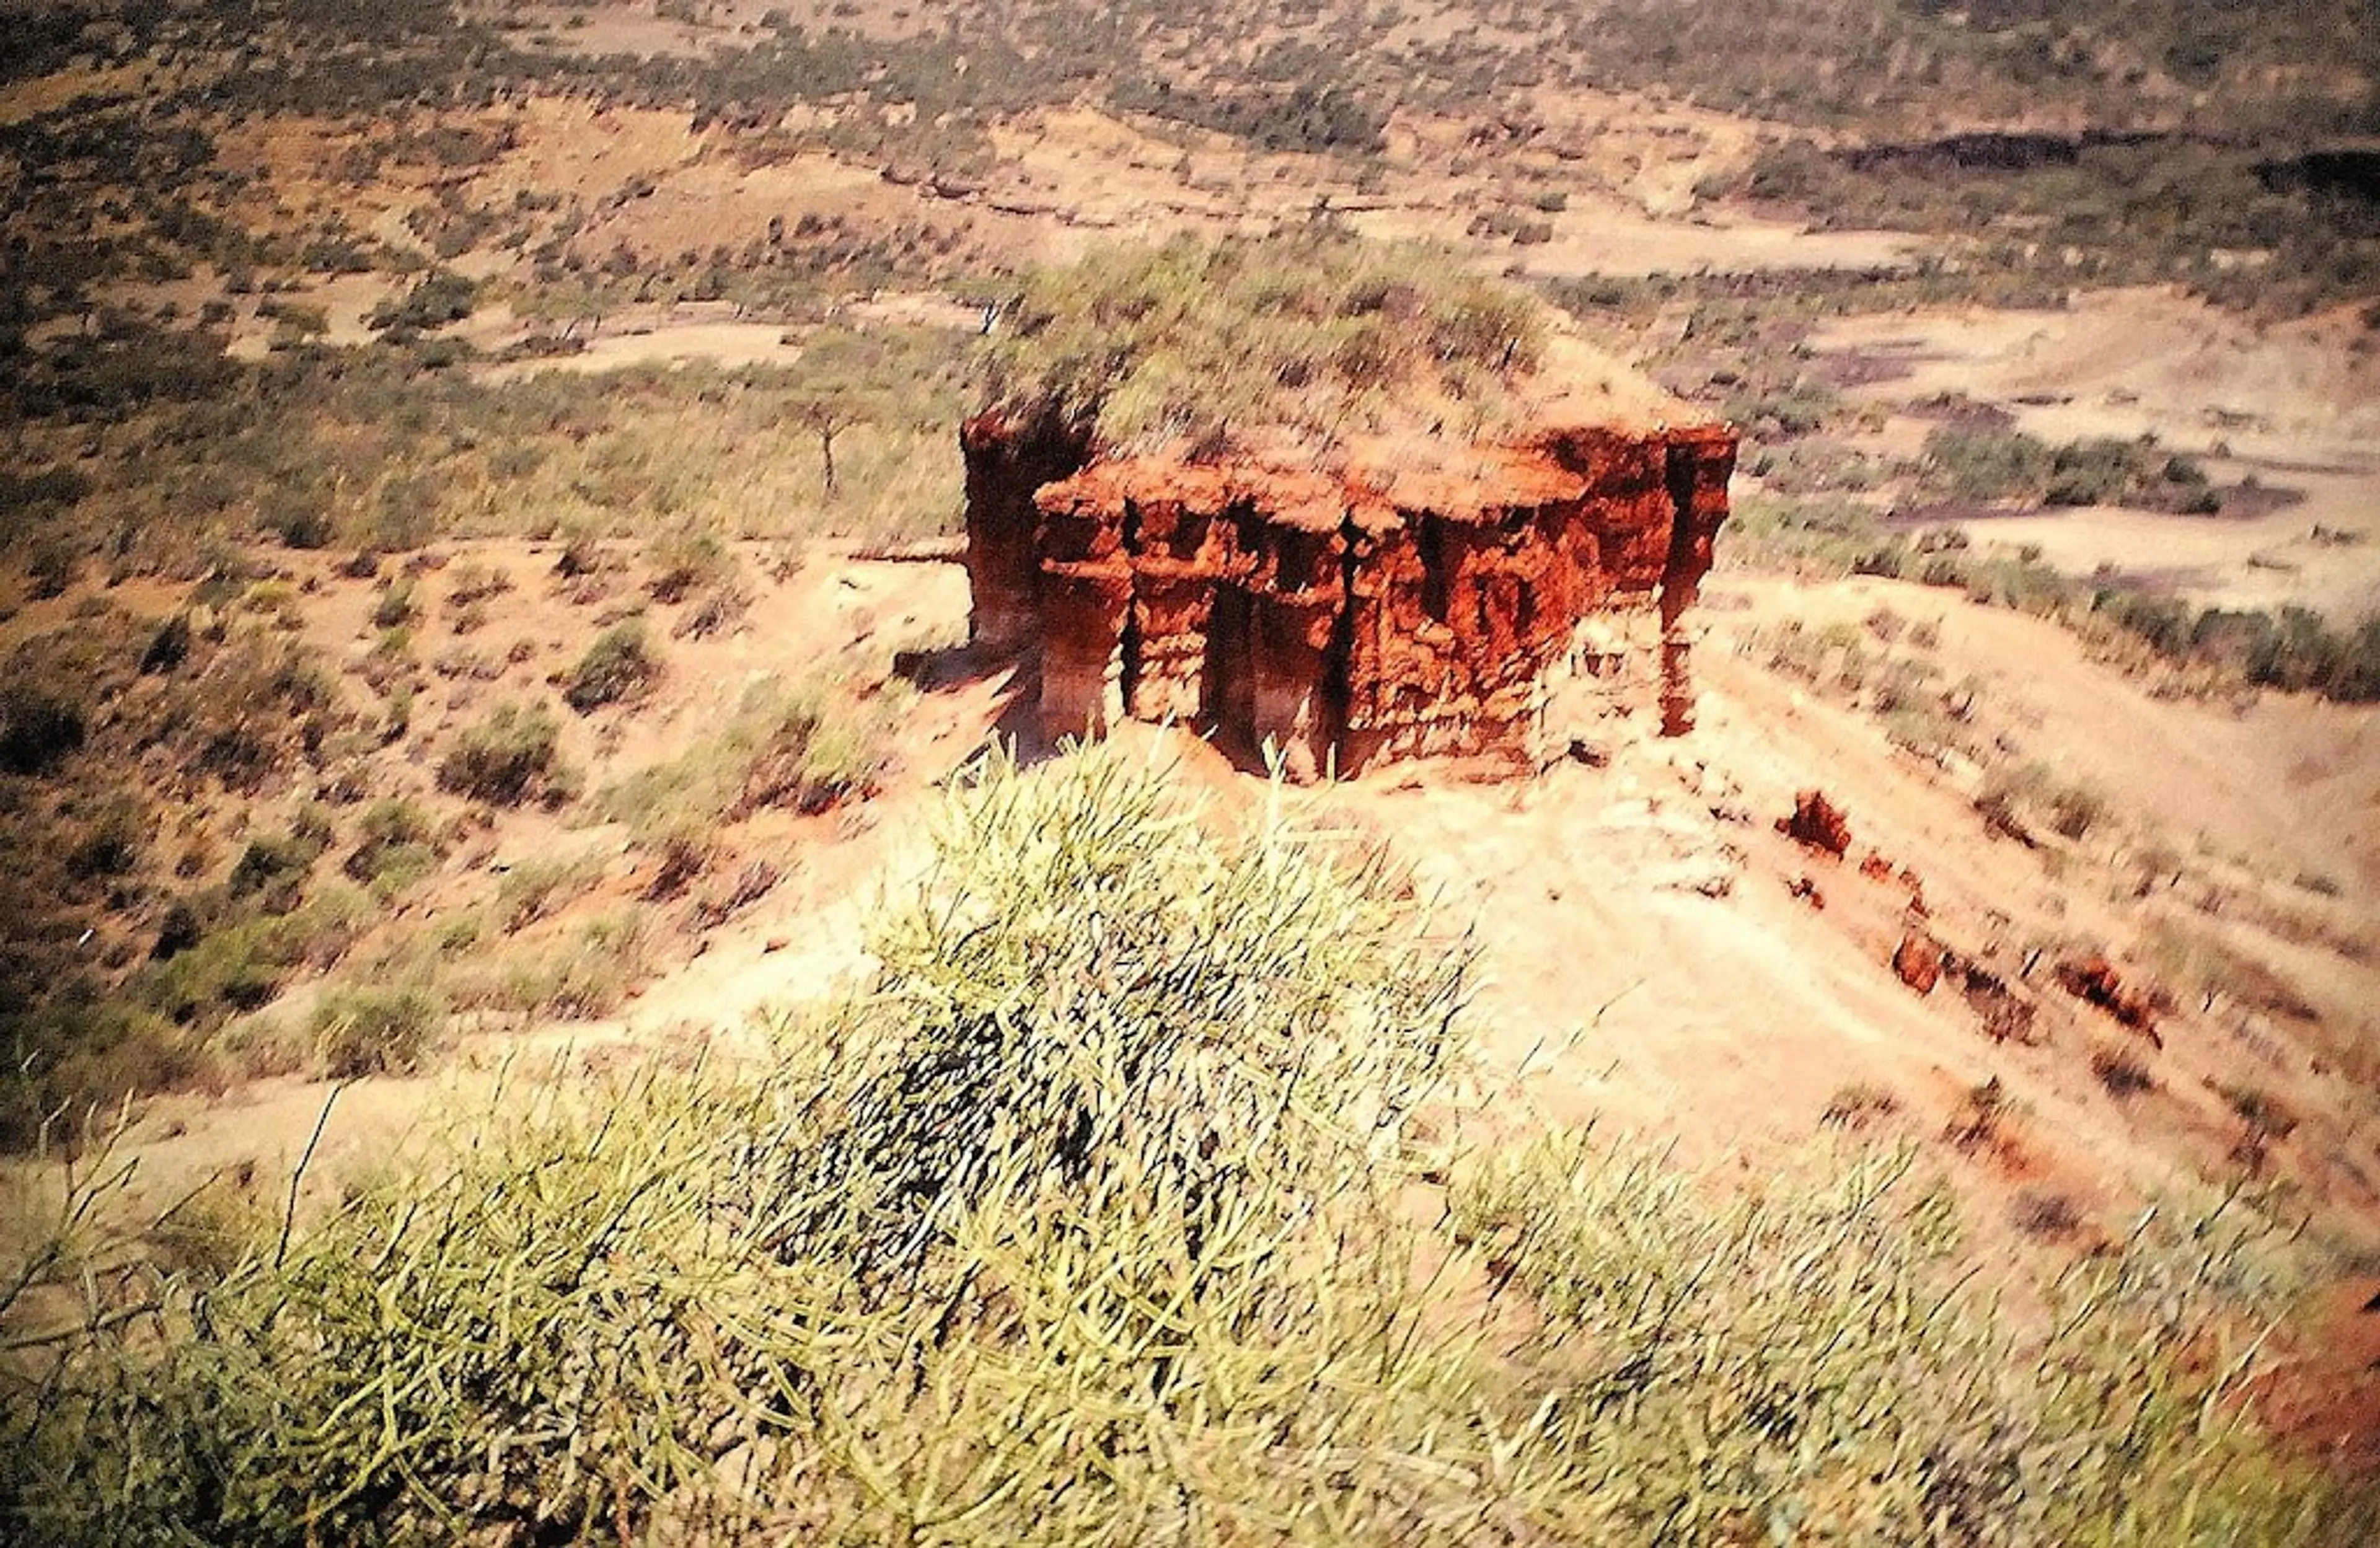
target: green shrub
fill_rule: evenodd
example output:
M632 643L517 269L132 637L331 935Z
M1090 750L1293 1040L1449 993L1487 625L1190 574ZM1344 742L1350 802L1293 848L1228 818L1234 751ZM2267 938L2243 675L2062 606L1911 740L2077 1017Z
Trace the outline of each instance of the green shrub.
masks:
M879 729L849 707L838 707L821 698L797 695L765 719L744 757L740 785L726 813L733 819L764 808L782 807L810 815L874 794L887 761Z
M1929 432L1924 446L1929 478L1957 499L1976 501L2037 497L2049 479L2053 454L2046 443L2021 432L1945 424Z
M858 696L831 678L820 677L788 686L771 679L748 691L734 720L714 738L704 740L675 759L641 769L600 793L597 807L604 820L626 823L647 845L658 844L688 825L702 827L740 820L772 807L810 815L873 796L889 766L890 720L898 715L897 696L880 692Z
M443 1005L430 992L417 988L358 987L326 995L315 1009L310 1021L317 1070L328 1079L348 1079L374 1073L403 1073L414 1070L427 1052L443 1016Z
M410 580L400 578L393 582L382 590L370 616L372 626L384 630L394 630L413 623L419 616L414 599L414 586Z
M439 765L437 780L441 789L495 804L517 804L533 798L566 799L570 787L558 752L559 726L544 707L509 704L499 707L488 718L460 733Z
M714 535L699 534L660 539L647 546L645 558L653 571L646 588L655 601L674 605L699 587L730 583L737 570L735 557Z
M204 1081L212 1068L199 1043L181 1027L128 997L95 998L68 996L48 1005L0 1014L0 1047L7 1051L6 1066L0 1069L0 1152L24 1152L47 1136L53 1143L74 1143L94 1111L103 1112L134 1096ZM5 1306L0 1306L0 1329L5 1329Z
M2052 1288L2046 1326L2028 1333L1941 1290L1957 1240L1948 1195L1918 1186L1907 1157L1869 1153L1824 1187L1791 1180L1713 1199L1651 1149L1559 1133L1493 1164L1478 1187L1456 1192L1457 1219L1549 1319L1542 1345L1585 1355L1561 1380L1544 1438L1583 1467L1625 1526L1614 1540L1657 1541L1694 1521L1693 1540L1736 1541L1732 1524L1856 1522L1887 1541L2131 1542L2140 1524L2190 1522L2196 1542L2319 1541L2313 1518L2350 1532L2380 1503L2314 1485L2242 1416L2236 1398L2253 1341L2236 1326L2235 1296L2254 1292L2255 1229L2208 1221L2188 1230L2151 1218L2119 1253L2080 1265Z
M2047 504L2065 506L2098 505L2119 502L2140 483L2146 473L2141 448L2133 442L2108 438L2063 444L2054 452L2043 498Z
M226 884L234 900L261 895L269 912L285 913L294 906L311 865L328 849L332 835L328 816L318 807L309 807L298 813L285 835L252 840L236 863Z
M634 910L589 921L567 938L520 950L456 974L452 980L452 998L462 1008L512 1012L528 1018L576 1021L596 1020L614 1012L649 969L650 949L646 915Z
M566 860L533 857L516 864L501 877L496 901L502 929L508 934L524 929L594 887L602 877L604 867L600 860L585 857Z
M1206 245L1184 238L1158 248L1101 253L1073 268L1032 275L997 338L989 370L993 399L1015 415L1049 414L1119 446L1181 440L1214 444L1237 430L1283 425L1326 441L1363 428L1422 429L1451 417L1466 429L1503 413L1511 381L1535 369L1544 336L1543 308L1531 297L1467 275L1447 259L1409 249L1386 251L1321 234Z
M630 618L603 632L565 677L562 696L572 708L584 715L607 705L639 700L658 682L662 671L662 663L648 645L642 620Z
M390 301L374 309L367 320L369 327L399 337L437 329L469 316L477 300L478 285L469 278L448 270L434 270L423 277L402 299Z
M435 866L441 854L435 825L428 813L415 802L402 799L382 799L368 808L360 820L357 844L341 865L347 877L386 894L399 890Z

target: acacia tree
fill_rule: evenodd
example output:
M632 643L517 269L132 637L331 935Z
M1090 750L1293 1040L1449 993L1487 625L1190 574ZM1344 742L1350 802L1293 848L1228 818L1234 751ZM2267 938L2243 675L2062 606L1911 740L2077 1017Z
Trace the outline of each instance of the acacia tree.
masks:
M887 425L918 412L932 399L934 388L953 372L965 355L965 344L922 331L893 328L874 331L831 324L805 339L797 366L803 383L791 401L792 415L817 438L820 455L822 497L832 500L841 490L835 446L844 432L864 426Z

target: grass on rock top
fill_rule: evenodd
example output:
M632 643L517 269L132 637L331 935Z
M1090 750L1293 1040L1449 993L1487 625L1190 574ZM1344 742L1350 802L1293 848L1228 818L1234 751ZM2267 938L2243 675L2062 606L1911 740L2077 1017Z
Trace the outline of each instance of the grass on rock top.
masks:
M993 402L1008 411L1090 426L1106 447L1138 452L1180 442L1208 451L1249 432L1283 429L1325 446L1349 434L1490 429L1512 414L1515 392L1540 362L1547 314L1536 298L1462 272L1452 259L1423 248L1385 247L1321 232L1205 244L1184 237L1157 248L1102 252L1074 267L1036 272L1002 321L988 369Z

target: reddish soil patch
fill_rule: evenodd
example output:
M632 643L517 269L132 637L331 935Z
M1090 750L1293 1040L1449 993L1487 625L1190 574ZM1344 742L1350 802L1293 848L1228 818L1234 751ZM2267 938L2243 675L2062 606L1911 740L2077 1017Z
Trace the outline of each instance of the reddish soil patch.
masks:
M2363 1276L2325 1287L2313 1298L2294 1359L2270 1371L2253 1388L2260 1415L2279 1433L2345 1472L2365 1477L2380 1474L2380 1276Z

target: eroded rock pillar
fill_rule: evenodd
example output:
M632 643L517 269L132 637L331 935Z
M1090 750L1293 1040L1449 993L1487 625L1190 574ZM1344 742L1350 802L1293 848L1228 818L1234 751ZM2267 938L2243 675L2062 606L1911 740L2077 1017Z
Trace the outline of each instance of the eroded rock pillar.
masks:
M965 483L965 562L971 591L969 642L988 651L1007 654L1037 645L1041 635L1038 490L1079 470L1088 456L1087 438L1054 422L1016 424L997 414L983 414L967 420L960 429Z
M1665 481L1672 510L1668 558L1663 570L1659 599L1661 628L1661 728L1663 735L1677 736L1693 730L1696 696L1691 674L1692 631L1684 619L1698 599L1700 584L1711 567L1716 533L1728 514L1728 485L1736 454L1732 437L1720 430L1696 429L1672 433L1667 448Z

